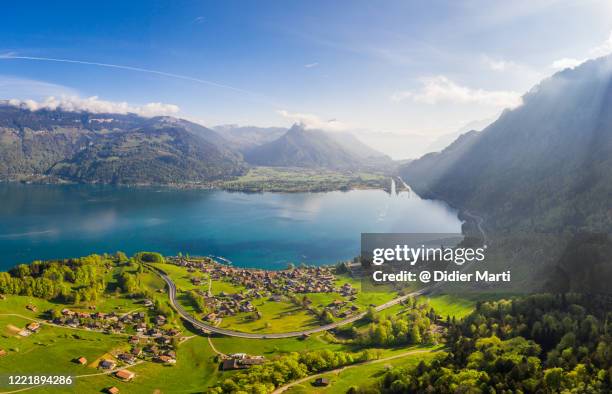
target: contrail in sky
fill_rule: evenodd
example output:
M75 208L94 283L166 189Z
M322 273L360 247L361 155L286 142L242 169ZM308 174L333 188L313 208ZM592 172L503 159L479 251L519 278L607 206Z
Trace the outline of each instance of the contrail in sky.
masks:
M25 56L14 55L9 53L0 55L0 60L5 59L13 59L39 61L43 61L87 65L124 70L153 74L167 77L189 81L234 91L256 97L263 98L260 94L239 88L228 85L222 84L216 82L188 76L184 75L149 69L138 67L97 62L85 61L69 59L64 59L43 57ZM276 105L266 100L264 100L269 104Z

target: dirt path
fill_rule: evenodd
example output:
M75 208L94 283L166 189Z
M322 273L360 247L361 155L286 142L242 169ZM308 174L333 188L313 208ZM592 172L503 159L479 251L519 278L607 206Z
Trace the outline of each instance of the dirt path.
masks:
M223 353L218 350L214 345L211 339L211 338L210 334L207 339L208 339L208 342L212 350L218 355L222 356L226 356L227 355Z
M430 352L432 350L413 350L407 352L384 358L380 359L363 362L346 366L331 370L326 371L305 377L280 387L271 393L274 394L279 394L284 392L288 389L294 386L325 375L332 373L337 374L345 370L361 366L379 363L389 361L411 355L415 354L424 353Z

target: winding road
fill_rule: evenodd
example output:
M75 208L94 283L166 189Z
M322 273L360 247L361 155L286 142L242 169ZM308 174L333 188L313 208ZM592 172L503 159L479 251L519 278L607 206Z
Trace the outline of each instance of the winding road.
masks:
M483 239L483 245L487 245L487 237L485 232L482 226L484 219L483 217L476 215L467 210L464 210L463 213L465 216L469 217L475 221L477 228L481 234Z
M275 339L297 337L330 330L356 321L364 317L367 312L363 312L340 321L325 325L309 329L298 331L279 333L250 333L221 328L207 324L195 318L189 313L177 302L176 297L177 289L174 283L163 270L156 267L148 266L153 270L165 281L168 287L168 293L170 302L172 306L183 319L195 327L206 332L235 337L253 339ZM375 307L375 311L381 311L398 304L410 297L424 294L429 289L422 289L394 299Z

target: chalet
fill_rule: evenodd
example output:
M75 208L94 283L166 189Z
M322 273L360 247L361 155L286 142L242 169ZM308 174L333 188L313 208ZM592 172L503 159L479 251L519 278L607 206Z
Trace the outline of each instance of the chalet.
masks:
M116 372L115 375L118 378L124 381L131 381L135 376L136 375L132 372L124 369Z
M38 307L37 306L32 304L28 304L25 308L33 312L37 312L38 311Z
M65 316L70 316L74 315L74 312L66 308L64 308L63 310L62 308L61 314Z
M23 337L27 337L31 335L32 333L33 332L26 329L22 329L22 330L18 332L18 335Z
M313 383L313 385L319 387L328 386L330 382L329 383L329 379L325 378L317 378Z
M40 324L37 322L31 322L25 327L29 330L33 332L37 332L40 328Z
M166 324L166 317L162 315L157 315L155 319L156 324L159 326Z
M139 337L134 335L129 338L129 343L133 345L139 343L140 339Z
M243 369L247 368L247 366L239 363L237 359L225 359L221 364L221 370L224 371L234 370Z
M176 362L177 361L173 358L167 355L161 355L156 358L156 361L166 364L175 364Z
M131 354L134 355L136 357L140 356L142 353L142 348L138 347L134 347L133 349L132 347Z
M147 335L157 338L157 337L161 337L163 334L160 330L151 328L147 331Z
M109 394L117 394L121 391L118 388L113 386L109 388L105 391Z
M155 345L150 345L144 350L148 352L148 353L157 354L159 353L159 347Z
M77 359L76 362L81 365L86 365L87 363L87 359L85 357L81 357Z
M0 349L0 357L5 356L7 354L6 350L2 349Z
M121 353L116 357L123 361L129 364L134 364L136 360L135 356L131 354L125 353Z
M115 368L117 364L113 360L103 359L105 360L101 360L99 364L99 367L103 369L113 369Z

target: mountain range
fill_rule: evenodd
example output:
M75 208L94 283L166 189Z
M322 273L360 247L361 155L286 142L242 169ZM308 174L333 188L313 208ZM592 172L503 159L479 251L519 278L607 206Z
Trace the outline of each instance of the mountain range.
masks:
M441 152L429 154L400 167L399 173L420 195L444 200L460 209L478 213L485 217L488 228L500 230L573 231L611 231L612 225L612 110L612 56L589 61L573 69L566 69L541 82L524 96L522 105L512 110L506 110L500 117L481 132L470 132L463 135Z
M44 109L33 111L3 102L0 106L0 179L17 179L41 177L87 183L148 184L172 184L214 181L233 178L246 173L252 165L285 166L342 170L375 169L390 169L391 160L363 144L349 134L330 133L314 130L306 130L297 124L290 129L225 126L218 126L214 130L186 120L169 117L156 117L148 118L130 114L76 112Z
M145 118L130 114L97 114L56 110L44 110L32 111L9 105L0 105L0 173L5 180L21 176L42 175L89 183L127 183L131 184L196 182L224 178L242 174L247 168L240 154L235 152L228 142L214 131L194 123L169 117Z

